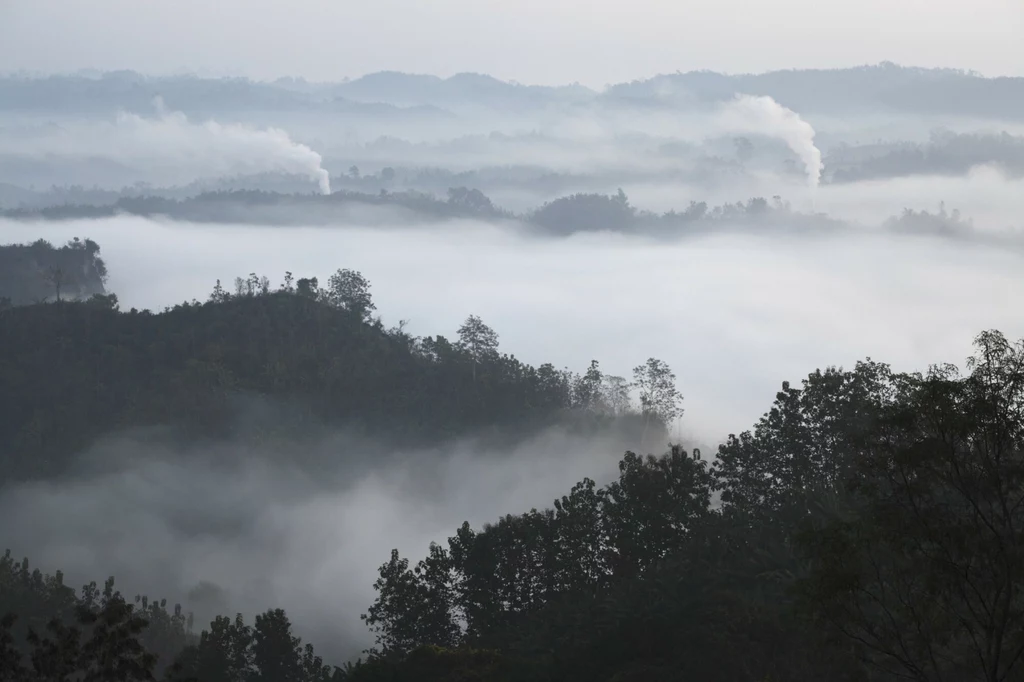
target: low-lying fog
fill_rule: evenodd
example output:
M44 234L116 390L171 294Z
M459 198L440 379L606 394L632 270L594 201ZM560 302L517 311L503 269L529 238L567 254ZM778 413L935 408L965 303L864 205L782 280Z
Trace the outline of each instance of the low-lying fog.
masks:
M345 460L358 445L339 434L312 447L343 462L332 476L312 476L288 465L289 452L240 452L228 443L185 454L148 436L114 436L83 455L90 471L64 480L0 489L0 531L7 545L45 570L62 567L69 585L115 576L117 585L130 597L140 591L180 603L196 617L196 630L207 627L214 616L244 612L247 617L270 608L286 608L298 634L312 643L328 662L340 664L373 643L359 616L373 601L377 569L396 547L415 564L433 541L444 542L465 519L478 526L503 514L548 506L584 476L609 479L626 444L613 440L583 440L552 430L488 459L472 441L452 443L442 450L398 453L404 465L383 470L354 469Z
M713 444L728 433L748 429L769 405L783 380L798 381L810 371L833 363L848 366L868 356L908 370L965 358L975 333L997 327L1013 338L1024 334L1019 302L1024 294L1023 255L973 242L843 231L816 237L753 233L695 237L670 243L604 233L556 239L530 237L513 226L464 221L383 228L274 228L188 224L126 218L56 223L0 222L5 243L90 237L100 243L122 308L160 309L193 297L204 301L218 278L226 284L253 271L279 282L285 272L324 279L337 268L354 268L369 278L377 308L389 326L405 318L413 334L453 336L461 321L472 312L497 330L503 349L530 363L550 362L580 371L597 358L605 372L628 376L632 367L654 355L671 364L686 400L680 435L690 443ZM416 561L432 540L444 541L464 519L477 526L502 514L546 505L584 476L607 479L625 443L581 441L549 432L522 446L499 465L482 462L470 441L449 446L428 490L413 470L346 471L331 480L314 480L270 462L276 453L247 453L244 469L221 463L216 450L188 459L163 455L167 446L135 434L117 434L87 455L105 464L74 480L9 489L0 493L0 530L12 548L47 569L63 568L74 583L115 574L127 590L144 590L187 603L201 617L280 605L288 610L299 631L336 661L371 643L357 616L372 602L375 571L393 546ZM342 453L349 446L323 444Z

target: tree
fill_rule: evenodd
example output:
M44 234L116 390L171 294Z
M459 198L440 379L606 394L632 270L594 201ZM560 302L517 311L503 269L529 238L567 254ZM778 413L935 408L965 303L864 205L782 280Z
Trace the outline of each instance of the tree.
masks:
M458 331L459 340L458 347L469 355L473 363L473 380L476 381L476 368L478 364L497 355L498 341L498 336L495 331L485 324L478 316L470 315L460 327Z
M650 418L655 418L667 427L684 413L681 406L682 398L675 385L675 375L665 362L651 357L645 364L635 367L633 371L633 385L638 388L642 413L645 417L645 429Z
M414 568L410 569L408 560L400 557L397 550L392 550L390 560L379 568L379 577L373 586L378 595L375 602L361 618L375 635L379 653L386 655L405 653L422 644L451 646L458 642L460 632L454 618L454 596L451 583L451 560L447 552L439 545L431 544L429 555Z
M585 478L574 486L569 494L555 500L553 521L555 526L557 551L560 560L555 565L554 585L557 591L565 593L588 592L597 588L602 579L605 568L603 552L607 546L605 538L602 513L603 494L595 489L595 481Z
M316 300L320 297L318 278L315 277L311 278L300 278L296 283L296 292L299 296Z
M305 682L331 682L334 678L334 667L324 664L322 657L316 655L314 648L311 644L307 643L302 650L301 669L301 679Z
M453 206L462 208L472 213L485 214L493 213L494 208L490 199L478 189L471 189L464 187L457 187L448 189L448 203Z
M88 301L89 304L104 309L117 311L119 308L119 304L117 295L113 293L109 294L94 294Z
M31 244L10 244L0 246L0 299L9 298L12 305L20 306L55 299L62 301L69 298L86 299L93 294L105 294L104 283L106 279L106 267L99 255L99 247L94 241L75 239L67 241L62 247L55 248L46 240L38 240Z
M576 374L573 384L573 403L576 408L588 410L597 410L603 408L601 388L603 377L599 364L596 360L592 360L586 372L582 377Z
M246 625L240 613L234 620L219 615L211 623L209 628L201 633L199 643L183 651L176 662L176 668L173 679L193 679L203 682L249 682L255 672L252 648L253 640L253 629Z
M859 457L863 440L879 427L879 418L891 405L903 379L894 376L888 366L869 360L857 363L853 370L832 367L812 373L802 383L802 389L784 381L771 408L757 423L754 430L731 436L720 446L715 468L723 503L731 509L751 517L797 520L806 519L813 499L838 494L855 460Z
M291 634L291 624L285 612L280 609L272 609L256 617L252 633L252 656L256 674L251 678L253 682L305 682L302 658L301 640Z
M217 279L215 286L209 297L209 301L215 303L223 303L231 298L231 294L223 288L220 279Z
M601 388L602 401L612 415L619 415L626 414L631 408L631 400L630 396L631 384L622 377L610 375L604 375Z
M391 167L384 167L380 173L381 179L384 183L389 184L393 183L396 174L394 169Z
M615 575L633 576L642 574L680 548L693 530L702 522L709 511L713 479L705 461L690 457L683 449L677 446L666 456L659 458L651 456L645 458L628 451L619 464L620 476L602 491L604 520L611 555L610 560Z
M925 377L903 376L899 393L883 414L878 427L865 435L855 467L845 481L851 499L800 538L812 568L802 587L811 611L859 646L864 660L892 675L923 681L972 679L993 682L1021 679L1024 669L1024 414L1024 343L1012 344L995 331L979 335L966 378L951 366L936 367Z
M28 679L28 673L22 661L22 655L15 645L15 639L12 630L17 617L12 614L7 614L0 617L0 680L13 682L17 680L23 680Z
M138 639L148 622L117 594L108 594L100 608L96 609L81 605L76 610L76 626L68 625L55 617L48 622L44 634L29 630L27 641L31 649L27 666L13 645L10 629L16 620L8 614L0 622L0 675L0 679L21 682L64 682L69 679L84 682L153 682L156 657L145 650Z
M362 274L357 271L346 269L340 269L328 279L328 286L324 294L325 300L336 307L348 310L358 315L362 319L367 319L372 311L376 309L369 292L370 284Z

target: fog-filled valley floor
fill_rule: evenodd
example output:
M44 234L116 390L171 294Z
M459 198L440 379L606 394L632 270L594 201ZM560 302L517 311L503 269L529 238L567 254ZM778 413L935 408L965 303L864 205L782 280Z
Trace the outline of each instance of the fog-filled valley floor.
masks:
M340 431L316 442L261 448L219 440L190 450L168 444L152 434L111 436L82 454L85 463L65 478L6 486L0 495L1 531L9 547L32 558L37 567L61 566L71 586L113 574L124 591L168 595L194 615L197 626L205 627L215 616L242 612L248 616L284 605L299 634L331 662L339 664L357 656L374 641L359 618L372 601L377 568L395 546L413 555L446 538L466 519L476 526L523 506L545 507L585 476L610 479L619 453L634 445L624 437L580 437L553 427L511 448L482 444L471 438L446 442L436 447L388 453L388 465L359 463L369 445ZM292 463L313 451L333 464L330 476Z
M87 670L96 678L177 682L605 682L701 680L1013 680L1024 663L1023 550L1024 338L1024 79L883 65L742 75L689 72L594 88L526 86L471 73L444 78L384 72L335 83L147 76L133 72L0 76L0 550L0 682L63 682Z

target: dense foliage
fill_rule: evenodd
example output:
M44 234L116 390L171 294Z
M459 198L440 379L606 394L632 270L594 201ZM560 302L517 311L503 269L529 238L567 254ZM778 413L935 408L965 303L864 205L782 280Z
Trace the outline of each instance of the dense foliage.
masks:
M851 371L832 369L810 375L800 390L785 383L773 406L753 431L730 437L711 464L675 448L661 459L625 455L619 479L600 489L585 479L550 510L506 517L476 533L466 526L413 567L396 553L381 567L377 600L364 617L378 635L370 666L415 665L418 646L483 647L501 652L506 668L491 679L598 680L1015 680L1024 675L1024 602L1021 596L1024 471L1024 347L992 331L981 335L965 376L949 365L922 374L895 374L885 365L866 360Z
M65 470L72 456L111 431L150 426L171 427L181 438L295 439L338 426L393 444L430 444L474 432L490 432L506 440L557 423L588 430L616 425L644 431L665 408L632 410L623 380L603 375L596 362L582 375L545 364L535 367L499 351L496 333L472 315L454 340L437 336L415 339L399 328L385 329L374 311L368 283L357 271L339 270L322 288L316 278L294 279L289 272L278 290L258 275L237 279L230 292L218 282L207 303L187 302L158 314L142 311L119 312L114 295L79 303L59 303L11 308L0 313L0 380L9 399L0 418L0 480L55 475ZM274 417L239 426L238 419L255 397L275 402Z
M75 239L58 248L41 239L31 244L16 244L0 246L0 308L56 300L86 299L92 296L105 294L106 266L100 255L99 245L95 241Z
M377 641L361 661L334 668L293 635L287 613L273 608L247 623L242 616L216 618L198 634L188 613L139 596L132 604L107 585L89 584L79 593L6 554L0 571L0 679L36 682L164 679L179 682L471 681L491 682L672 680L1009 681L1024 677L1024 345L986 331L964 373L947 364L923 374L901 374L874 360L811 373L799 388L787 382L754 429L729 437L712 459L676 446L660 457L626 452L617 477L603 485L585 478L547 509L507 515L480 529L464 524L415 562L395 550L380 567L375 599L362 617ZM206 434L229 428L232 397L254 392L305 404L300 418L384 428L409 438L440 438L489 425L539 425L571 415L596 421L626 414L643 434L678 417L682 403L670 368L653 357L633 372L640 408L631 408L625 379L603 376L595 362L584 375L526 365L498 351L498 335L476 316L468 316L455 341L414 338L375 319L369 283L356 271L340 270L325 283L288 276L278 291L256 275L236 280L230 292L218 283L209 302L184 304L160 314L118 311L113 299L25 306L0 312L0 375L18 402L7 401L2 435L5 476L53 476L89 439L128 424L167 423Z

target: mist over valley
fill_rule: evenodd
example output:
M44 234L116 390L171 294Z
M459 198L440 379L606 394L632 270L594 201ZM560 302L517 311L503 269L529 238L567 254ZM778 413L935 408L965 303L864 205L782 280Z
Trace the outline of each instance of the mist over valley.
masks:
M1024 663L1021 529L1024 492L1024 318L1024 76L991 76L925 59L921 68L876 59L869 65L725 73L696 64L630 80L524 84L505 76L455 69L438 76L381 66L352 77L207 75L142 68L8 69L0 81L0 550L0 682L110 681L233 682L758 680L1016 680Z

